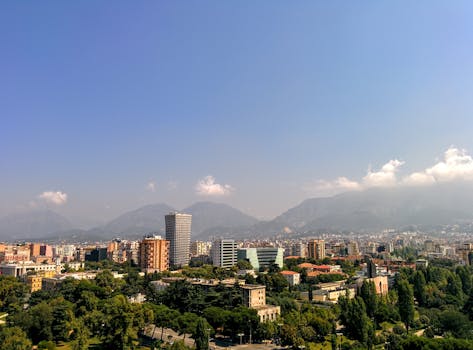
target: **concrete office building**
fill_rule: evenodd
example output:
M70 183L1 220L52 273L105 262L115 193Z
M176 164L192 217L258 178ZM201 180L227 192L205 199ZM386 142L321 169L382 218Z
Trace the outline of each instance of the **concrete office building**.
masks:
M161 236L148 236L143 238L139 245L139 252L138 257L139 265L142 270L147 273L161 272L169 269L169 262L170 242L166 240L163 240Z
M238 249L237 256L238 260L248 260L252 265L254 270L258 272L260 268L267 268L273 264L276 264L279 268L283 268L283 254L284 250L283 248L265 247L259 247L257 248L244 248Z
M166 238L170 243L170 264L173 266L184 266L188 265L190 258L190 247L191 227L192 215L180 213L171 213L165 216Z
M237 245L235 241L230 239L221 239L213 242L211 250L211 255L214 267L215 266L226 268L230 268L237 264L238 259L237 258Z

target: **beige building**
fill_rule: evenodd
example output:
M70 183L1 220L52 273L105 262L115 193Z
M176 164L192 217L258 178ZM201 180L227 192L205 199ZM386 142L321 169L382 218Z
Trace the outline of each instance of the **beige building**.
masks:
M308 257L313 259L320 260L325 258L326 257L325 250L325 244L324 240L312 240L308 242Z
M192 256L196 256L209 255L212 244L211 242L203 241L195 241L191 243L190 251Z
M243 293L243 305L256 310L261 322L272 321L276 320L279 316L281 312L280 310L280 306L266 305L265 286L259 285L245 285L241 286Z
M149 236L151 237L146 237L140 242L139 249L139 254L138 258L140 267L144 272L149 273L159 272L169 270L169 254L170 242L166 240L163 240L161 236Z
M292 271L282 271L280 272L287 281L290 286L294 286L300 284L300 273L299 273Z
M367 281L371 281L374 282L376 290L376 293L379 295L384 295L388 294L389 289L388 284L388 277L386 276L379 276L372 278L368 278Z
M43 276L33 275L31 275L26 277L26 283L31 293L42 289L42 284Z

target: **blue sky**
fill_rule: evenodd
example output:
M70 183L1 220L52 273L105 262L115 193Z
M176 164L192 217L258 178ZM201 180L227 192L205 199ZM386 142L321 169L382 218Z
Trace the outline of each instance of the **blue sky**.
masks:
M255 216L269 218L311 196L333 194L320 191L321 184L335 193L331 180L344 177L361 185L370 165L373 173L391 160L404 162L397 173L399 178L435 166L450 146L473 152L473 98L473 4L468 1L356 1L257 1L79 1L1 2L0 7L0 214L46 205L81 222L106 220L119 213L149 203L166 202L180 209L198 200L221 200ZM56 202L40 196L46 192L67 194L67 200Z

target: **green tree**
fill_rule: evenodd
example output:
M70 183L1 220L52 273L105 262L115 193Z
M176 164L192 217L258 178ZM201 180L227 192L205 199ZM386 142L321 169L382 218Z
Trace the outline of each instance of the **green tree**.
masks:
M163 340L164 328L167 327L177 330L178 328L177 320L180 315L179 311L171 309L164 305L157 305L154 309L155 325L161 328L161 335L160 339Z
M70 302L66 301L62 298L59 298L54 300L49 303L53 308L52 315L53 320L51 325L51 329L53 336L53 340L58 341L67 341L71 332L72 328L72 323L74 316L73 310L73 306Z
M186 336L186 334L194 334L196 329L197 323L197 322L199 318L196 314L188 312L186 312L181 315L177 318L178 330L180 335L184 335L184 340Z
M397 283L398 303L399 313L401 320L405 325L408 334L409 327L412 323L414 319L414 305L413 290L412 288L406 279L400 279Z
M32 307L28 310L28 314L25 320L25 325L24 329L28 329L28 333L31 337L34 343L38 343L43 340L53 340L52 325L54 320L53 317L53 307L46 302L42 302L37 305Z
M30 350L32 346L31 342L28 338L26 334L21 328L17 327L0 327L0 342L2 350Z
M472 275L469 269L469 267L465 266L458 266L456 269L456 273L459 278L460 278L462 286L462 291L463 289L464 294L469 295L472 289L473 284Z
M139 314L133 305L129 303L123 295L118 295L110 299L105 300L103 310L104 318L104 322L102 325L101 336L102 344L105 349L118 350L124 350L133 349L138 336L137 332L139 328L138 323L142 315Z
M419 305L420 306L424 306L426 303L426 280L424 274L422 270L421 270L414 272L413 281L413 292L416 299Z
M472 329L472 325L467 316L460 312L453 310L444 310L439 316L439 325L441 330L445 333L450 332L454 337L459 338L466 338L469 336Z
M72 327L73 327L72 340L70 344L71 350L88 350L90 341L90 332L84 323L82 319L74 320Z
M374 282L370 281L369 282L365 280L362 285L360 292L360 295L363 300L366 307L366 310L368 317L372 318L375 316L377 309L377 299L376 290Z
M0 311L8 311L8 308L14 305L20 305L24 299L26 295L27 291L27 286L19 281L13 277L9 276L0 276Z
M196 326L195 331L193 335L194 341L195 339L196 350L207 350L209 349L209 345L210 329L208 323L202 318L198 318Z
M241 260L238 260L237 265L238 269L243 270L252 270L253 268L252 264L247 260L243 259L239 259Z
M341 312L340 315L340 319L341 323L345 325L346 331L349 337L358 340L364 344L366 344L368 339L368 334L371 323L367 315L365 306L362 297L357 297L351 300L346 297L339 298L339 303Z

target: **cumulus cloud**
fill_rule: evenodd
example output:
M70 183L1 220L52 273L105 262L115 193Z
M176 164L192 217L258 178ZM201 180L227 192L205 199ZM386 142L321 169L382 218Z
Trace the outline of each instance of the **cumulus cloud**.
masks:
M394 158L384 165L379 171L374 172L369 170L367 174L363 179L363 187L387 187L396 186L397 182L396 174L401 166L405 163Z
M331 195L337 193L349 191L359 190L363 187L357 182L349 179L345 177L340 177L331 181L323 180L319 180L312 184L305 187L309 192L313 192L320 195Z
M223 196L231 194L234 191L233 187L227 184L218 184L213 176L209 175L198 181L195 187L196 192L198 195L211 196Z
M55 191L46 191L37 196L39 199L47 203L51 204L58 205L58 206L66 204L68 197L69 196L65 193L60 191L53 192Z
M444 160L437 163L433 166L425 170L425 174L433 177L437 182L446 182L456 180L473 180L473 158L467 154L466 150L454 147L450 147L444 154Z
M337 193L356 190L360 190L373 187L415 186L426 186L438 183L457 181L473 181L473 157L468 154L466 150L451 146L444 153L443 159L439 161L432 166L420 171L413 172L400 178L397 175L404 162L396 159L390 161L382 166L379 171L368 170L368 173L359 181L351 180L345 177L340 177L334 180L329 181L325 180L317 180L310 190L319 195L332 195Z
M155 182L153 181L149 181L147 185L146 184L146 189L151 192L156 192L157 186Z
M431 185L435 183L436 181L434 177L424 172L415 172L403 178L403 184L411 186L422 186Z

